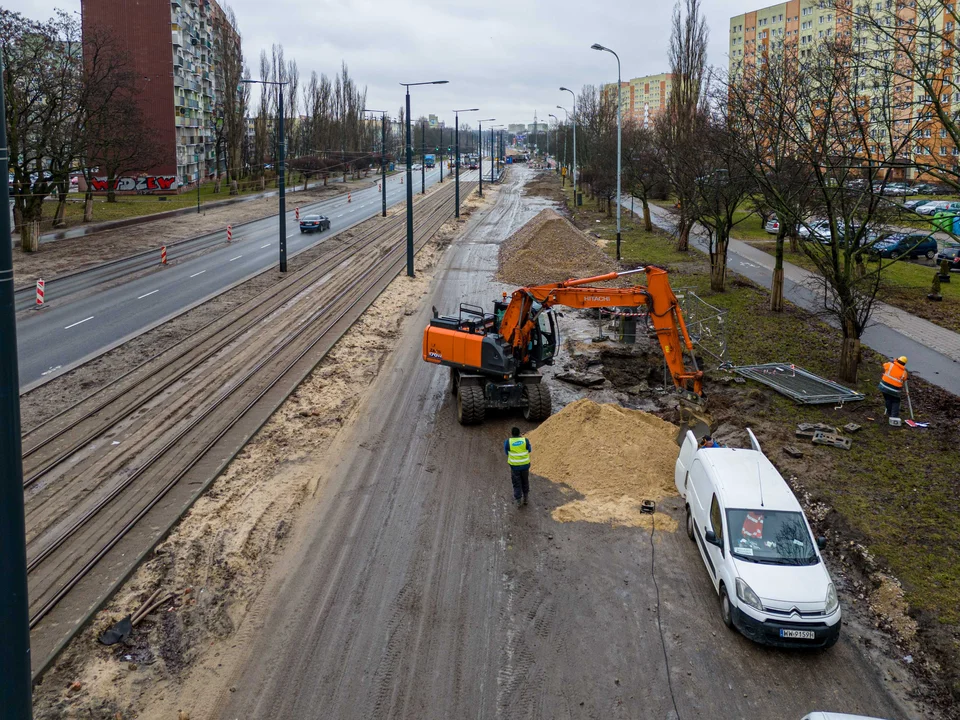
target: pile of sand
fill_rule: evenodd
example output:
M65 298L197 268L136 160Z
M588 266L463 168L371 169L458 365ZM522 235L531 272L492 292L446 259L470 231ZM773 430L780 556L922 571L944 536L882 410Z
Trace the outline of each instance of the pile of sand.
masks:
M595 242L554 210L546 208L528 222L504 242L500 247L497 279L504 283L523 286L557 282L573 278L594 276L616 270L616 265L598 246Z
M664 497L676 495L674 484L674 468L679 449L675 442L678 427L648 413L626 409L614 404L598 404L585 398L569 405L528 434L533 448L531 471L554 482L563 483L585 497L555 508L553 518L561 522L584 521L650 527L653 515L640 513L640 502L645 499L657 501ZM657 529L676 530L677 524L670 516L657 512L656 518Z

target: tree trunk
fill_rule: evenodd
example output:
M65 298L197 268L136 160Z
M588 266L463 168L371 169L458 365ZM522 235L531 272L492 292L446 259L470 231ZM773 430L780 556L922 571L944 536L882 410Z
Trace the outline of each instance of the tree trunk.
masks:
M40 225L40 219L35 220L25 220L21 226L21 248L23 252L37 252L39 249Z
M775 265L771 289L770 305L770 309L775 312L783 312L783 287L784 275L783 262L784 250L785 230L781 225L781 229L776 238L775 259Z
M265 186L266 182L265 180L265 176L261 176L260 179L260 188L261 190L265 190Z
M305 171L304 176L304 190L305 192L308 188L309 175Z
M677 250L681 252L687 252L689 249L689 241L690 227L686 218L681 217L678 223L678 233Z
M108 189L107 198L107 203L117 203L117 198L116 194L112 186Z
M642 200L642 205L644 217L644 228L648 233L653 231L652 219L648 202L645 196Z
M712 290L716 292L723 292L725 289L725 280L727 264L727 249L728 239L720 240L718 239L715 246L715 251L711 261L710 285Z
M215 182L214 194L219 194L221 191L221 178L219 174L218 175Z
M84 211L83 222L93 222L93 192L87 191L85 195L84 206Z
M234 196L239 194L238 182L235 179L230 181L230 196Z
M799 242L798 235L795 228L793 228L789 235L790 245L790 251L793 253L799 253Z
M65 226L64 216L67 199L67 193L61 191L59 194L57 207L55 213L53 224L53 228L60 228Z
M857 383L858 370L858 366L861 350L861 344L859 339L854 337L848 337L843 340L840 362L840 369L839 373L840 379L853 384Z

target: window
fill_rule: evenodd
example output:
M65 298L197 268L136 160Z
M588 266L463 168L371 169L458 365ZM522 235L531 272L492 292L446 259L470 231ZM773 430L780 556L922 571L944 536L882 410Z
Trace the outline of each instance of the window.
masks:
M941 128L940 131L940 137L941 139L946 138L947 134L945 129Z
M940 147L940 153L938 153L942 156L944 156L947 154L945 145L944 147L942 144Z
M722 515L716 494L714 494L711 502L710 517L712 529L715 534L718 541L721 545L721 552L723 548L723 528Z

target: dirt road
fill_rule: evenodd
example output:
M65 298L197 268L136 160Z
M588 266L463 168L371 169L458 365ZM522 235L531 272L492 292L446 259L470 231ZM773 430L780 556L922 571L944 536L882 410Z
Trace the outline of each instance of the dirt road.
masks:
M796 653L762 648L727 630L720 621L716 598L696 551L684 534L578 522L561 524L550 518L551 509L572 499L561 487L534 477L530 508L513 509L501 444L511 424L530 427L513 416L494 417L478 428L458 426L447 373L421 362L419 328L425 325L431 305L454 310L460 301L489 304L500 288L491 282L498 243L546 204L519 191L532 171L516 167L496 206L473 222L467 234L448 251L446 264L415 323L381 372L352 432L343 433L331 456L338 459L272 576L272 585L237 636L237 656L220 658L198 677L192 718L608 718L753 718L797 720L810 710L823 709L891 718L910 717L885 689L879 673L862 654L855 631L845 632L837 646L828 652ZM680 519L678 501L662 502L660 509Z

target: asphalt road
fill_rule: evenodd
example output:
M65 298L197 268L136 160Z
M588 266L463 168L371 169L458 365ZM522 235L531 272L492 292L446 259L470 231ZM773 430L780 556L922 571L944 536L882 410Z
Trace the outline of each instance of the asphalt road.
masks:
M238 228L232 243L166 267L159 267L159 255L147 263L155 269L126 282L94 293L85 294L80 291L116 277L143 271L143 258L134 258L125 265L96 268L64 280L64 291L76 296L56 301L59 291L53 283L47 284L47 297L55 302L41 310L19 313L17 327L20 388L23 392L92 358L248 278L278 263L278 217L271 217ZM382 207L381 192L374 186L354 193L350 202L343 196L301 208L301 216L315 209L331 218L331 231L301 234L292 210L287 215L287 257L328 239L337 232L380 213ZM406 187L399 176L388 179L387 205L405 202ZM198 239L198 243L216 244L223 242L223 232ZM440 180L438 168L426 174L426 182L429 187ZM476 172L461 172L461 179L476 180ZM421 182L415 172L414 190L419 193ZM196 252L183 247L183 252ZM177 255L168 255L169 262Z
M355 425L338 446L338 464L275 569L240 638L247 639L232 669L223 667L222 688L209 687L194 709L197 717L244 718L443 718L675 718L684 718L797 720L812 709L825 709L890 718L905 718L849 633L827 652L787 652L760 647L722 626L715 594L696 550L684 534L587 523L557 523L550 509L571 499L548 481L532 477L532 503L527 509L513 509L502 441L511 425L530 426L517 417L502 415L477 428L458 426L447 373L421 361L421 329L432 307L455 308L460 301L489 304L501 288L490 281L500 239L545 206L535 198L521 197L516 179L530 176L528 169L516 168L492 213L475 218L467 235L451 247L432 291L375 383ZM659 507L682 521L678 500Z

